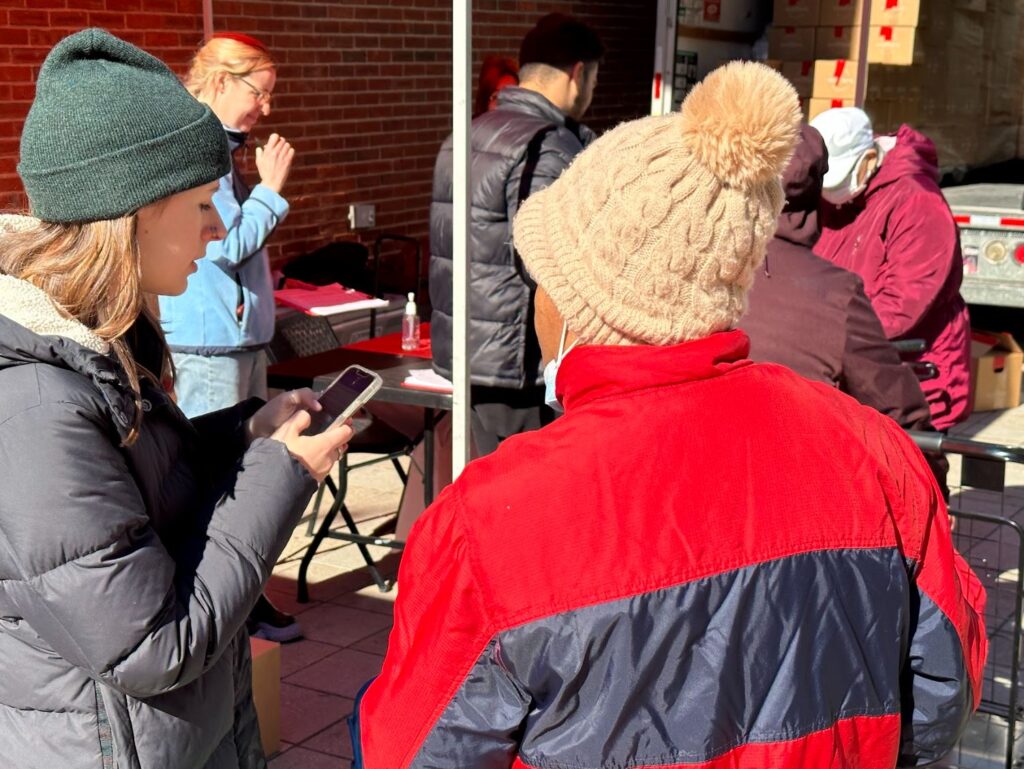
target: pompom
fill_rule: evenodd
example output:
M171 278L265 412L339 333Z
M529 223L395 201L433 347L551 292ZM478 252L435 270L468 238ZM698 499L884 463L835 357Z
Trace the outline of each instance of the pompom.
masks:
M796 145L802 118L797 92L783 76L765 65L749 62L732 62L710 73L686 98L681 108L684 140L694 157L725 185L746 191L779 177L787 166Z

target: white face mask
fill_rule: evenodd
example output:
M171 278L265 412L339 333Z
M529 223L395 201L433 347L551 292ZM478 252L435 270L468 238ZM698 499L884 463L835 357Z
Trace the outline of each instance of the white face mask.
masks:
M556 392L556 379L558 370L563 359L576 345L578 340L574 341L567 350L564 347L568 329L567 324L563 322L563 327L560 341L558 354L555 359L547 363L544 369L545 397L545 404L557 413L562 413L564 409L558 399Z
M822 198L829 203L838 207L853 201L865 191L867 186L867 177L863 183L858 184L859 172L866 159L866 152L855 164L849 175L836 186L831 188L822 190Z

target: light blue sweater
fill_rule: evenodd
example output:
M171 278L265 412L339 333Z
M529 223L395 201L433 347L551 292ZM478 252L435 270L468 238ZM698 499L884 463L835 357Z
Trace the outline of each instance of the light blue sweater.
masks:
M198 271L190 276L187 289L181 296L160 298L161 322L171 349L176 352L213 355L259 348L270 342L274 331L274 303L269 261L264 246L267 238L288 213L289 205L284 198L261 184L253 188L249 198L241 205L236 201L231 174L221 178L213 202L227 229L225 239L208 243L204 258L197 262ZM243 308L240 318L237 312L239 306Z

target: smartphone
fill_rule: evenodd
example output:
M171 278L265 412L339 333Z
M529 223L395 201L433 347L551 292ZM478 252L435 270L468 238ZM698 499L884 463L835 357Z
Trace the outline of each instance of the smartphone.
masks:
M378 392L382 385L382 378L376 373L357 365L352 365L343 371L318 397L323 410L312 414L312 424L305 434L316 434L324 431L336 423L345 421L359 408L366 403Z

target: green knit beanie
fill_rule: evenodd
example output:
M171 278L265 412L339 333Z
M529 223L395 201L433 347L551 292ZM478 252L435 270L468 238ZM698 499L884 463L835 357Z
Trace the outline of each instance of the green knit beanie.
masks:
M39 73L34 100L23 129L18 170L28 195L33 215L45 221L67 223L118 218L172 194L212 182L230 172L230 158L224 129L209 107L196 100L161 61L101 29L87 29L63 39L49 53Z

